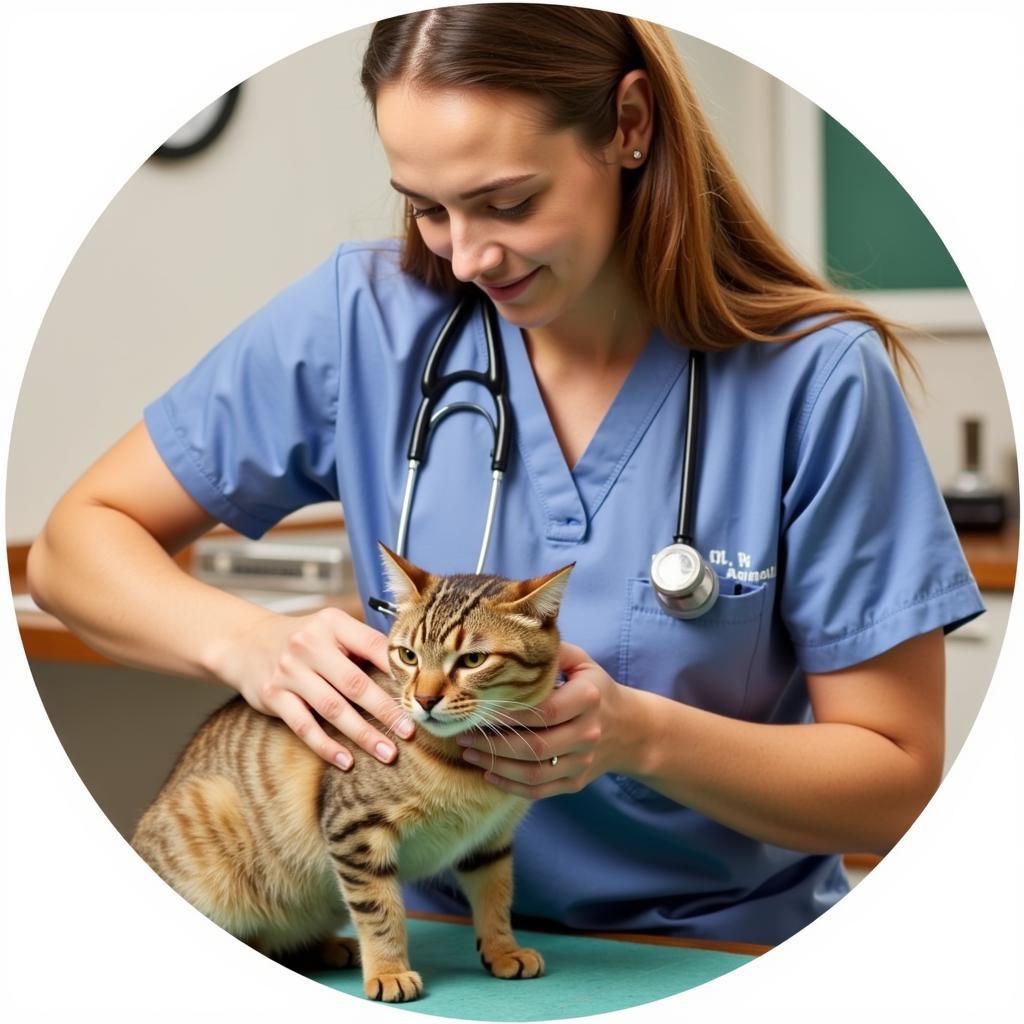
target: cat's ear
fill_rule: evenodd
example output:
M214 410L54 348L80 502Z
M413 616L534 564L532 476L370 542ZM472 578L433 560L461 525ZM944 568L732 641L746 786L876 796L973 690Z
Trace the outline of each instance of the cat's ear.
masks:
M501 602L501 610L514 614L524 615L539 620L540 624L549 622L557 616L570 573L575 566L574 562L547 575L517 582L513 586L517 595L510 601Z
M378 540L389 591L399 604L417 599L422 596L430 577L427 572L417 567L392 551Z

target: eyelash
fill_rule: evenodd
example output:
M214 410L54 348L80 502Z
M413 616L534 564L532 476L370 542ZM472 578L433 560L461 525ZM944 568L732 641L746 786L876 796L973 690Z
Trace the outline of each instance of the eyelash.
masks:
M522 202L512 207L506 208L488 207L491 215L500 219L518 219L527 215L534 198L532 195ZM412 218L417 220L424 217L432 218L444 213L444 208L439 205L427 208L419 209L410 204L410 211Z

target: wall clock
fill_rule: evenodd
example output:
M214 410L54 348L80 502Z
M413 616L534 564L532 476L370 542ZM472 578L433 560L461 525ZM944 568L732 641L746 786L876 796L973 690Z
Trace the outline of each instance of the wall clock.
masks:
M195 115L168 138L152 155L161 159L178 159L194 155L209 147L223 131L231 117L238 101L241 85L233 88Z

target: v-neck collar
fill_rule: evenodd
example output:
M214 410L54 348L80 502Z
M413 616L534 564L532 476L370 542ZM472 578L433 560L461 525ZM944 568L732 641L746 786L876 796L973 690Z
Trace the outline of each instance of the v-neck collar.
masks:
M499 317L509 376L509 397L514 425L516 446L547 519L546 538L574 543L585 539L587 528L677 381L686 369L687 351L654 330L574 469L569 470L540 392L521 330Z

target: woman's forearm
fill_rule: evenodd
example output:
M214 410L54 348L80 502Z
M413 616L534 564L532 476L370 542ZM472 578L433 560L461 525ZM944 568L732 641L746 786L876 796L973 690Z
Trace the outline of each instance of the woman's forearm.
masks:
M886 852L900 837L933 793L937 781L922 761L886 737L858 725L830 722L792 725L761 724L728 718L639 690L628 689L622 694L632 726L620 770L660 793L735 830L772 844L810 852Z
M198 581L182 570L152 535L126 514L104 505L81 502L57 508L29 552L28 577L30 590L37 604L60 619L92 648L119 662L155 670L203 678L216 678L211 666L211 653L226 634L246 629L269 613L257 606Z

